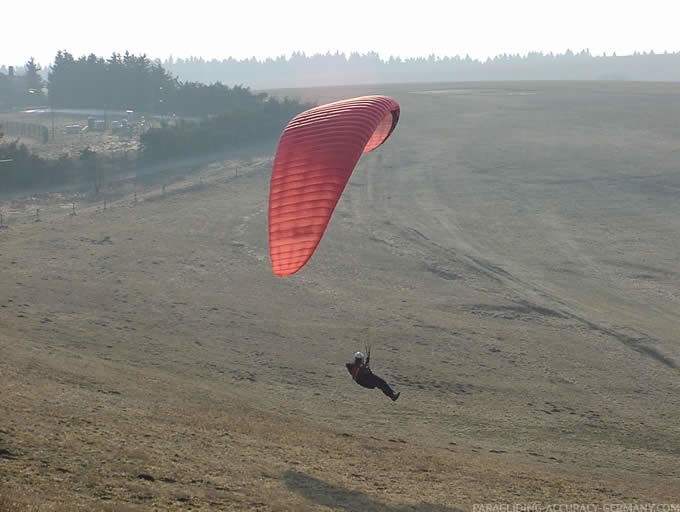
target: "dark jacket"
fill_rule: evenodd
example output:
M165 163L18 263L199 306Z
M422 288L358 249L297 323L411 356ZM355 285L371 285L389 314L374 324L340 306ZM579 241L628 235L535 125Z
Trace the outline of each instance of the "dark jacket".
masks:
M354 381L360 385L364 387L370 388L374 388L376 385L374 381L373 374L369 366L355 361L351 363L346 363L346 367L351 375Z

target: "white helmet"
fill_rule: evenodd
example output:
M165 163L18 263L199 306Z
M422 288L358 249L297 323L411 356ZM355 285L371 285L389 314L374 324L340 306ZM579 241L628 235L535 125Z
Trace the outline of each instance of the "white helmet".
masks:
M361 352L359 351L354 354L354 358L355 360L359 360L363 361L365 357L365 355Z

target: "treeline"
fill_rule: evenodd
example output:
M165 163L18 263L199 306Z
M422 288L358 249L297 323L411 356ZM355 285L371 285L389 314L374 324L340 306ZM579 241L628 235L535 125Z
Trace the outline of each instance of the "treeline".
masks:
M237 84L230 87L219 80L208 82L187 80L182 81L165 68L159 60L152 61L145 55L124 54L114 53L107 59L92 54L76 58L67 51L58 51L48 70L46 80L42 78L44 72L32 57L21 70L8 67L5 74L0 68L0 108L19 107L41 105L56 108L127 110L159 115L174 115L184 117L200 117L223 114L236 110L258 110L264 102L277 101L263 93L255 94L247 87Z
M46 100L43 75L41 66L31 57L24 66L23 73L17 70L12 66L0 68L0 109L21 105L29 107L43 105Z
M48 91L50 105L59 108L104 108L114 110L133 110L150 114L198 117L223 114L235 110L256 110L268 98L266 94L254 94L246 87L239 85L228 87L218 80L210 84L194 81L181 81L165 69L158 60L152 62L146 55L122 54L114 53L107 59L93 55L85 56L75 59L69 52L59 51L50 67L46 84Z
M268 98L252 107L235 106L230 111L209 118L200 122L181 120L172 123L168 122L162 124L161 128L150 130L141 135L140 140L144 149L144 158L160 160L194 154L198 152L207 153L215 152L225 148L242 146L253 142L271 140L279 136L287 123L291 118L312 105L286 99L282 100Z
M151 113L161 113L163 96L172 90L181 86L180 82L166 71L158 61L152 61L144 55L138 56L126 52L123 56L115 52L107 59L92 54L76 58L67 51L58 51L50 68L46 84L50 105L56 108L90 108L124 110L128 109Z
M246 84L255 89L260 89L368 83L392 83L509 80L628 80L651 81L680 81L680 52L657 54L650 52L623 56L611 55L593 55L587 50L576 52L568 50L561 54L531 52L525 55L505 54L484 60L473 59L468 56L439 57L434 54L426 57L410 58L391 57L384 59L374 52L345 54L341 52L309 55L302 52L293 53L288 59L284 56L259 60L254 58L238 60L233 58L205 60L199 57L168 59L162 62L165 68L182 79L208 83L216 81Z

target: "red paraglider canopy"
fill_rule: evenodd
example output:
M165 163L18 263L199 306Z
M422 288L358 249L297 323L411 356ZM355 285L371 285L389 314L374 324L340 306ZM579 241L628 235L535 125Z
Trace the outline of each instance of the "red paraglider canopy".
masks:
M389 137L396 126L400 115L400 105L388 96L373 95L343 100L309 109L293 118L282 133L274 160L270 186L269 207L269 244L273 273L279 277L293 274L306 264L320 242L339 199L362 153L376 149Z

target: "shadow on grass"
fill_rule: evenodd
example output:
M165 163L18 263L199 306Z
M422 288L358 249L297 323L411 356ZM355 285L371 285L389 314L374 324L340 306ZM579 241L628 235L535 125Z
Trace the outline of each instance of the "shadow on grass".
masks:
M460 512L460 509L435 504L425 503L414 505L406 505L399 507L391 506L380 502L362 493L334 485L310 476L294 471L287 471L284 475L284 480L288 488L298 493L306 499L323 506L336 509L340 508L353 512L359 511L366 512Z

